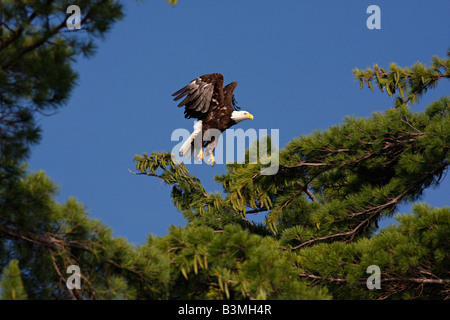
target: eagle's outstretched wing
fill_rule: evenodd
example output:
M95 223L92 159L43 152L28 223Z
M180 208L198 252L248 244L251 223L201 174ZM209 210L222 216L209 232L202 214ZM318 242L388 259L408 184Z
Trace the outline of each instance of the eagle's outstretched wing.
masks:
M175 101L185 97L178 105L178 107L185 106L185 118L194 118L201 119L205 118L209 110L211 110L223 103L223 75L219 73L210 74L204 75L193 80L186 86L173 94Z

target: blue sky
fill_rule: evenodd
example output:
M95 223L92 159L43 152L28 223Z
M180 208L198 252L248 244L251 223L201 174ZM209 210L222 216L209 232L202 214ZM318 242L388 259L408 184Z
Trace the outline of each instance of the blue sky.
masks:
M171 94L199 75L215 72L223 73L226 83L237 81L236 96L240 106L255 116L254 121L244 121L237 126L243 129L279 129L281 148L294 137L341 123L346 114L365 118L375 111L383 111L392 105L392 99L379 91L361 90L351 71L356 67L362 69L377 64L387 68L392 61L402 66L409 66L420 60L429 65L432 55L445 56L450 43L449 1L365 1L361 0L331 1L246 1L180 0L175 9L162 0L139 2L126 0L124 17L99 44L98 53L91 59L81 59L74 65L80 76L69 102L55 116L39 118L44 132L42 142L33 148L29 163L31 170L43 169L60 187L58 202L74 196L86 206L92 218L97 218L112 228L116 236L123 236L133 243L143 243L150 233L159 236L166 234L170 225L185 225L184 219L174 206L170 197L170 187L153 178L129 174L127 168L134 169L133 154L169 151L178 143L171 141L171 132L179 127L192 130L193 120L184 119L183 112L172 100ZM225 165L218 164L213 168L206 165L188 165L188 169L202 181L208 191L222 190L213 180L214 176L225 172ZM428 190L422 200L436 206L449 205L450 182L447 176L438 189ZM449 82L441 82L439 87L425 95L412 110L421 111L432 101L449 92ZM366 27L367 7L374 4L381 8L381 30L370 30ZM403 205L399 211L408 213L410 205ZM388 225L393 220L387 220L382 225Z

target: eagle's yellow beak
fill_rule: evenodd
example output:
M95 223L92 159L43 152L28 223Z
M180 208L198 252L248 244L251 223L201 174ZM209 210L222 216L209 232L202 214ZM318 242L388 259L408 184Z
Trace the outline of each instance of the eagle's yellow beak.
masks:
M247 118L253 120L254 118L254 116L253 115L249 113L247 116Z

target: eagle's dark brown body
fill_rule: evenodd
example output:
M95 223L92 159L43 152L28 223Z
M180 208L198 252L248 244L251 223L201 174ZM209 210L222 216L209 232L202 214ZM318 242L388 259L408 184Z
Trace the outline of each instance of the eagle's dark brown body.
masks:
M208 113L207 117L202 121L204 127L209 127L218 129L222 132L229 128L236 123L231 119L231 115L234 110L232 106L233 92L236 86L237 86L237 82L233 82L226 86L223 91L223 101L218 103L218 107L212 112ZM230 121L225 121L222 119L227 119Z

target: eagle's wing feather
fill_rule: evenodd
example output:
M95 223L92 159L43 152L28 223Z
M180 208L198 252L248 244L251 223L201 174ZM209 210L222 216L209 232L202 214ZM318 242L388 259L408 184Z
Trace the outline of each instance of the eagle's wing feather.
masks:
M182 88L173 94L175 101L185 97L178 105L179 108L185 106L185 118L195 118L200 119L206 117L207 112L222 102L223 98L223 75L219 73L210 74L204 75L193 80L186 86ZM214 100L213 104L210 102Z
M210 90L207 94L206 96L205 94L205 101L209 102L207 103L210 104L211 104L211 102L213 94L213 90ZM208 111L209 106L205 104L201 111L204 113ZM213 107L214 109L214 106Z

